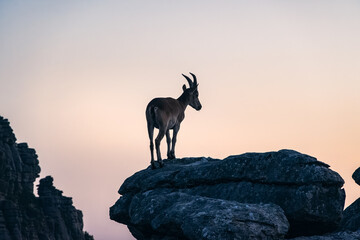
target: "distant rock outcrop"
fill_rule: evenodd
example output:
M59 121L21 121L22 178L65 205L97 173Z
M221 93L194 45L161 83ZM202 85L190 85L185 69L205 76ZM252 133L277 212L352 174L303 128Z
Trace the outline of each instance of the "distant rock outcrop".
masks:
M344 210L343 216L340 229L342 230L359 231L359 240L360 238L360 198L359 198L355 201ZM353 174L352 176L356 183L360 185L360 168L358 168Z
M249 153L229 157L223 160L208 158L189 158L166 160L163 168L152 170L148 168L137 173L125 180L119 191L122 196L110 209L110 219L127 225L134 236L138 239L176 239L181 236L185 239L277 239L301 236L319 235L336 231L341 221L345 197L345 193L342 188L344 181L337 173L329 169L328 165L310 156L291 150L282 150L277 152L259 153ZM265 229L259 232L254 229ZM286 218L290 225L289 230ZM221 238L212 237L217 235Z
M30 149L26 143L17 144L15 136L7 120L0 116L0 240L90 240L94 238L83 231L83 227L82 212L73 206L71 198L62 196L62 192L53 186L53 178L49 176L41 180L38 189L39 197L35 197L33 192L34 182L39 175L40 171L39 162L34 149Z
M343 217L341 223L341 230L360 231L360 198L359 198L344 210Z
M360 167L357 169L356 170L353 174L352 177L357 184L360 185Z

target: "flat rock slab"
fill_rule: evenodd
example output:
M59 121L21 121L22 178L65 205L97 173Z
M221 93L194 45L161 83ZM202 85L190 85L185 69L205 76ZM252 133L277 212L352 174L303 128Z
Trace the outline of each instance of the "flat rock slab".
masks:
M288 231L289 224L281 208L272 204L245 204L232 201L190 195L163 189L164 190L152 190L135 195L132 200L129 209L129 214L130 218L129 225L131 225L130 230L137 239L158 239L175 237L181 239L194 239L215 240L222 239L226 240L241 239L282 239Z
M290 150L282 150L277 152L257 153L248 153L240 155L231 156L223 160L208 158L188 158L169 160L165 160L165 167L151 171L150 167L137 173L125 180L119 191L122 196L112 208L110 215L111 219L128 225L132 224L129 209L135 195L153 190L167 189L171 192L184 193L188 195L233 201L241 203L260 204L268 203L278 205L283 209L290 224L290 230L287 237L322 234L328 232L332 232L338 228L341 218L344 205L345 194L342 188L344 182L340 175L329 169L329 166L313 157Z

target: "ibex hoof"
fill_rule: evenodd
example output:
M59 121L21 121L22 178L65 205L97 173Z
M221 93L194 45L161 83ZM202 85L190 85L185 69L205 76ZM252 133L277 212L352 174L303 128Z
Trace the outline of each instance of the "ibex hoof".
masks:
M154 162L151 162L151 169L154 170L158 168L160 167L161 169L164 165L164 164L162 160L158 161L157 160L157 164L154 160ZM158 167L157 166L158 164Z
M156 169L155 162L151 162L151 169L154 169L152 170Z
M162 160L158 162L160 163L159 164L159 165L161 169L164 165L164 164Z
M170 152L168 155L168 159L175 159L175 154Z

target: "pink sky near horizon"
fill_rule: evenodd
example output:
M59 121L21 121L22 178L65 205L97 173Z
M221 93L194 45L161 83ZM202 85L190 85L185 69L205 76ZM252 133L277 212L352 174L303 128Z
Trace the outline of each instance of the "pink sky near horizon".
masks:
M178 138L177 157L200 156L221 158L246 152L261 152L291 149L310 155L328 164L345 179L346 206L360 197L360 188L350 177L360 165L360 30L360 3L356 1L175 1L136 1L22 1L0 2L0 115L8 118L19 142L28 142L29 146L36 149L42 170L41 177L53 175L55 186L73 199L75 207L83 211L86 230L98 240L133 239L126 227L109 219L108 210L119 197L117 191L126 178L150 164L145 115L145 107L152 98L160 96L178 97L185 80L180 73L194 72L198 77L200 97L203 107L199 113L188 107ZM163 141L162 152L165 158L165 145Z

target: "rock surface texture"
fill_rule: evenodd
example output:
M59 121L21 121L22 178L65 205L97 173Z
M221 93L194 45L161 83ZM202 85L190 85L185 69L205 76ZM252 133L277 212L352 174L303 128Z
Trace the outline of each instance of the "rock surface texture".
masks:
M33 192L34 180L39 176L40 171L39 162L34 149L30 149L26 143L17 144L15 136L7 120L0 116L0 240L87 240L94 239L90 235L83 231L83 226L82 213L73 206L71 198L62 196L62 192L56 189L53 185L53 179L49 176L41 180L38 189L39 198L34 196Z
M152 170L150 167L137 173L125 180L119 191L122 196L110 209L110 219L127 225L134 236L138 239L175 239L179 236L183 239L280 239L301 236L320 235L335 231L339 226L342 215L345 197L342 187L344 183L343 179L327 165L310 156L291 150L282 150L277 152L259 153L248 153L229 157L223 160L208 158L189 158L166 160L163 168Z
M130 208L130 217L133 223L138 226L131 229L134 235L139 239L147 239L151 238L160 239L164 236L170 236L182 239L226 239L230 240L237 239L248 239L249 237L255 239L279 239L284 237L288 230L288 223L281 208L275 205L267 204L244 204L236 202L190 195L185 193L176 192L172 192L165 190L161 192L152 190L136 195L133 199ZM151 234L154 230L157 234Z

